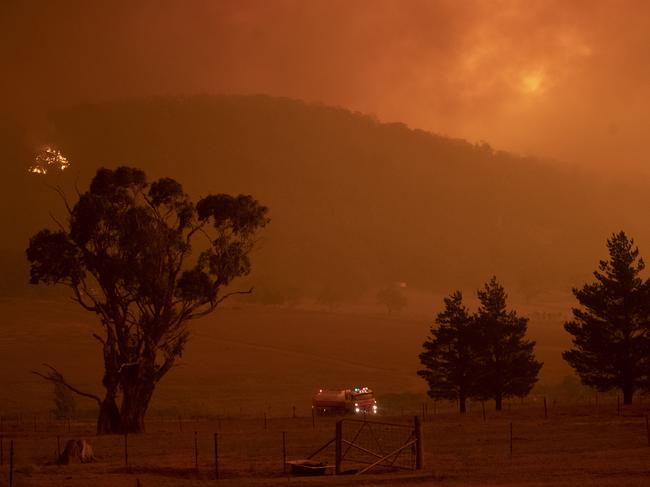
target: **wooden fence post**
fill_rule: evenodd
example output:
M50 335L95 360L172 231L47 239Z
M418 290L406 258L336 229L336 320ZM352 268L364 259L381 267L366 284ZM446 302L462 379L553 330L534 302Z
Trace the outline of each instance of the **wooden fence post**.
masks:
M336 421L336 428L335 451L335 474L341 474L342 452L342 420Z
M194 443L195 463L195 468L198 473L199 468L198 459L198 434L196 430L194 433Z
M218 434L214 432L214 446L215 468L215 479L219 481L219 466L218 445Z
M9 487L13 487L13 467L14 451L13 440L14 439L10 440L10 445L9 466Z
M510 445L509 452L510 450L510 455L512 458L513 448L513 424L514 423L510 422Z
M286 432L282 431L282 441L283 459L283 473L286 473Z
M545 396L544 399L544 416L546 420L548 418L547 407L547 400Z
M295 419L296 417L296 406L294 406L296 405L292 406L292 418Z
M128 433L125 433L124 436L124 454L125 466L128 467Z
M422 432L422 427L420 419L417 415L414 418L414 430L416 442L416 470L421 470L423 467L423 455Z

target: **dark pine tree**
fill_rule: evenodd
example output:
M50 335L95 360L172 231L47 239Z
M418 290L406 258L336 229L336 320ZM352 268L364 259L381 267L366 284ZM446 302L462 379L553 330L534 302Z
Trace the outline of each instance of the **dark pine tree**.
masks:
M576 371L584 384L602 391L617 389L622 391L625 404L631 404L634 392L640 389L647 389L650 384L650 317L648 283L639 276L645 267L633 240L621 231L606 241L610 259L600 261L598 270L594 272L595 281L584 285L581 289L574 288L573 292L581 307L573 309L573 320L564 324L565 328L573 337L573 348L563 353L563 357Z
M475 350L477 337L474 322L462 302L462 295L461 291L456 291L449 297L444 299L445 305L445 310L438 314L435 321L437 328L432 327L430 336L423 345L424 350L419 356L424 369L418 371L418 375L422 377L427 381L429 388L428 395L435 399L458 399L461 414L466 412L466 400L475 394L476 382L476 370L477 366Z
M479 381L482 398L494 398L497 412L502 410L502 399L513 396L522 397L528 394L538 379L538 374L543 364L535 359L533 350L536 342L525 339L529 319L517 316L515 311L508 311L506 307L507 294L494 276L478 293L480 305L476 318L480 336L480 353L481 368Z

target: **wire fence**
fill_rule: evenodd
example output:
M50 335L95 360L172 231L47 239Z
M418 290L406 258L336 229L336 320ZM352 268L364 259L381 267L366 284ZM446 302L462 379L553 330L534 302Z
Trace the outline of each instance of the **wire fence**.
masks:
M272 477L285 475L285 460L308 458L316 448L332 440L339 417L315 417L290 408L284 417L271 416L263 411L257 414L208 417L149 417L146 423L147 433L135 435L96 435L95 421L89 418L77 419L21 414L0 416L0 485L9 485L10 442L13 442L13 468L17 475L25 476L40 468L56 468L56 462L67 440L85 438L93 444L96 461L104 472L164 475L205 479L251 477ZM502 413L493 412L493 405L472 401L467 415L458 415L455 402L428 401L419 405L417 412L423 421L425 462L439 462L452 452L458 456L485 458L499 454L512 457L527 451L541 454L549 443L561 442L564 449L613 448L625 449L631 445L650 447L649 401L637 401L634 406L623 407L616 397L605 396L585 402L538 398L506 402ZM356 427L346 430L344 438L362 448L351 448L348 460L372 461L372 458L358 458L362 449L387 454L410 441L411 430L384 426L365 428L362 419L347 423ZM396 460L396 466L412 468L414 449L406 448ZM414 415L379 416L380 421L412 424ZM326 462L334 463L333 457Z

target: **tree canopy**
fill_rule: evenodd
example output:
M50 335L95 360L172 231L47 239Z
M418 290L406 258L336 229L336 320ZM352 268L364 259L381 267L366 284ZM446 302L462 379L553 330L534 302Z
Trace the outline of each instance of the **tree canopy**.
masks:
M505 290L494 277L477 293L480 303L478 311L471 315L462 303L462 294L458 290L445 300L445 310L436 317L437 328L431 328L431 335L423 345L424 350L420 355L420 361L426 367L417 373L426 380L429 386L428 394L433 398L448 399L458 399L461 413L465 411L465 403L467 398L494 399L497 411L502 409L502 398L527 395L537 381L538 374L543 364L535 360L534 351L535 342L525 339L528 319L517 316L516 311L507 311Z
M479 395L486 398L491 398L495 400L497 410L501 410L503 398L515 396L522 397L528 394L538 379L538 374L543 364L535 359L534 352L535 342L525 339L527 329L528 319L517 315L515 310L508 311L506 303L507 295L504 288L498 282L495 276L485 285L484 289L477 292L480 304L476 317L479 334L479 352L481 366Z
M121 167L114 170L99 168L88 189L73 207L65 200L69 220L58 223L58 230L43 229L30 239L27 256L31 263L31 283L62 284L72 289L74 300L85 309L99 316L103 332L94 336L103 348L105 397L81 393L96 400L99 405L98 432L138 432L144 429L144 417L156 385L181 355L189 336L188 322L212 312L221 302L236 291L227 292L226 288L236 277L248 274L251 268L249 255L254 245L256 232L268 223L267 209L249 195L230 196L225 194L209 195L194 204L175 180L166 177L149 184L143 171L135 168ZM78 392L61 377L61 382ZM199 254L192 258L194 248Z
M428 395L435 399L459 400L460 413L466 413L466 399L475 395L477 390L478 364L476 351L477 347L477 336L475 322L462 301L462 295L461 291L457 291L444 299L445 309L437 315L435 322L439 327L431 329L431 335L423 344L424 351L419 355L420 361L425 368L418 371L418 375L424 378L429 386Z
M595 281L586 284L581 288L574 288L573 293L581 306L573 309L573 320L566 322L564 327L573 337L573 348L563 353L563 357L576 371L584 384L602 391L617 389L623 391L624 404L631 404L635 390L650 388L650 284L640 276L645 265L633 240L622 231L613 235L606 241L610 260L601 260L594 274Z

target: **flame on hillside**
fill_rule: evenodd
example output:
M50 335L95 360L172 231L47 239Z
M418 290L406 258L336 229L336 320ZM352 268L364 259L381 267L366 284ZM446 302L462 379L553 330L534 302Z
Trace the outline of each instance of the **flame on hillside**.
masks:
M69 160L64 156L60 150L49 146L44 146L35 153L33 163L28 169L29 172L36 174L46 174L52 170L57 170L62 171L70 166Z

